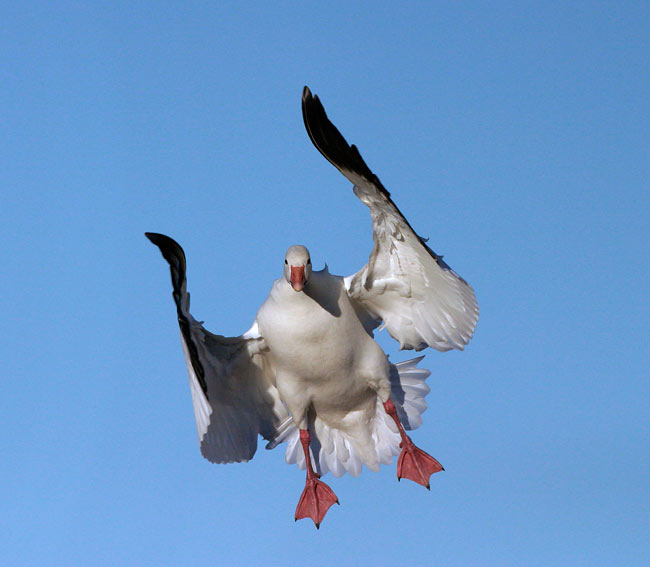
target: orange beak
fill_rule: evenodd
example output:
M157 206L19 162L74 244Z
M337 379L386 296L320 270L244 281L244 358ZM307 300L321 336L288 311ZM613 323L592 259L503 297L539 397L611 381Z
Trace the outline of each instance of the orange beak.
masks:
M290 280L292 287L295 291L301 291L303 288L306 280L305 275L305 266L299 266L297 267L291 266Z

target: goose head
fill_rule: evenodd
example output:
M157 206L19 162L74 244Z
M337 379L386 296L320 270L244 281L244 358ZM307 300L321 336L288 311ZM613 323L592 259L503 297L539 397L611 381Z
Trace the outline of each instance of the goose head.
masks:
M294 245L288 249L285 257L284 268L284 276L286 280L292 287L296 291L302 291L303 287L308 283L312 270L310 255L306 247L301 245Z

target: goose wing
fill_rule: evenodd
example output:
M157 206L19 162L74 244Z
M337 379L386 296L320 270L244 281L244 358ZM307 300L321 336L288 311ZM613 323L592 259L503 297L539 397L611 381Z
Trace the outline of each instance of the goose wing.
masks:
M146 233L149 240L157 246L170 267L174 301L176 305L182 345L186 361L201 452L205 458L216 463L240 462L250 460L256 451L258 433L275 445L283 441L294 427L274 385L264 354L265 344L255 322L249 331L238 337L226 337L214 334L204 328L201 322L196 321L189 311L190 297L186 287L186 263L184 251L174 240L162 234Z
M429 346L440 351L463 348L469 342L477 322L479 311L473 288L457 274L416 233L391 198L390 194L366 164L356 147L348 144L336 127L330 122L319 99L305 86L302 99L303 118L309 137L316 147L353 185L354 194L369 208L372 221L374 245L367 264L355 274L344 279L349 296L354 301L367 328L373 328L382 323L403 349L420 350Z

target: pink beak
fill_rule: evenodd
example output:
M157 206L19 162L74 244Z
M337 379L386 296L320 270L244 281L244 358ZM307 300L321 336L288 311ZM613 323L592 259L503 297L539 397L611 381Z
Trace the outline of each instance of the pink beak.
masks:
M300 266L296 267L292 266L290 268L291 272L290 276L290 280L292 287L295 291L301 291L303 288L306 280L305 275L305 266Z

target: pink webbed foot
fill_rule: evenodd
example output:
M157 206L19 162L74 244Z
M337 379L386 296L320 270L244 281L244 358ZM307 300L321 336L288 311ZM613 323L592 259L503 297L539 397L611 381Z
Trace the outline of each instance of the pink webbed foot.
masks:
M311 518L318 529L329 508L335 503L339 503L338 498L328 485L314 477L307 480L296 510L295 517L296 521L303 518Z
M399 456L397 464L397 479L406 478L430 489L429 480L431 475L444 469L439 462L428 454L417 447L406 434L404 429L398 417L396 409L392 401L390 399L383 404L386 411L396 424L402 439L400 446L402 450Z
M319 475L314 472L311 462L309 450L310 438L310 432L306 429L300 429L300 439L305 456L307 473L305 486L296 509L295 518L296 521L303 518L311 518L318 529L329 508L335 503L339 504L338 498L328 485L319 480Z
M429 480L431 475L444 469L440 463L434 458L414 445L407 436L407 442L402 443L402 450L398 459L397 468L397 476L399 481L402 478L406 478L430 489Z

